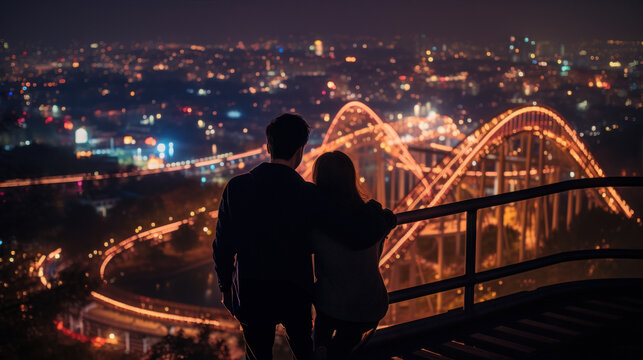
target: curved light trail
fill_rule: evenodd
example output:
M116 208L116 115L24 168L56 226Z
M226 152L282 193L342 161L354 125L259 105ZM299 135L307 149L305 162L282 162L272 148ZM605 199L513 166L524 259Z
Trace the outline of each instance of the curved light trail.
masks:
M186 316L167 313L145 309L127 304L116 300L94 291L92 291L91 296L100 301L108 304L120 309L133 312L142 315L167 321L185 322L185 323L210 325L216 327L221 327L222 323L217 320L204 319L199 317Z
M63 175L26 179L13 179L4 181L0 181L0 188L25 187L24 186L76 183L81 183L85 181L94 181L112 179L121 179L133 177L145 176L187 170L200 167L214 165L231 165L231 161L242 160L255 156L265 154L264 148L258 148L241 153L222 156L213 156L204 158L167 163L162 168L137 170L127 172L107 173L101 174L97 172L91 173Z

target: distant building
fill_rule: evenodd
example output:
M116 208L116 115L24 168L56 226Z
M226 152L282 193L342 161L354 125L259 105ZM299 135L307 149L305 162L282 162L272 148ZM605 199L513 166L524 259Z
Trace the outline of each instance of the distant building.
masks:
M98 213L103 217L106 217L108 211L114 207L119 200L118 198L101 198L103 199L98 199L89 201L89 204L93 206L97 212Z
M323 42L320 40L315 40L314 45L314 51L316 56L322 56L323 54Z
M551 41L539 41L536 46L535 53L538 59L547 61L552 60L559 59L565 57L565 45L559 42Z

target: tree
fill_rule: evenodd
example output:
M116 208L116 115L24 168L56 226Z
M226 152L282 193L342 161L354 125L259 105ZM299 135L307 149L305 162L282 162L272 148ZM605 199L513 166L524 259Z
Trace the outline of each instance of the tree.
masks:
M510 226L504 226L504 234L501 263L504 264L511 263L517 261L518 253L518 246L519 232ZM492 224L484 228L480 237L481 254L483 259L496 255L497 249L498 225ZM497 266L497 261L494 261L495 266Z
M197 232L188 224L182 224L176 232L172 234L171 244L175 251L179 252L183 252L191 249L195 247L198 243L199 238Z
M549 237L544 240L544 248L549 253L581 249L592 249L597 247L628 248L635 248L640 249L643 245L641 241L643 238L643 226L634 219L629 219L621 214L617 214L603 210L599 208L592 209L583 211L575 217L570 225L569 230L562 228L551 233Z
M97 350L87 343L82 343L63 336L56 328L54 321L71 308L83 306L87 301L90 291L96 288L97 283L86 276L87 269L79 265L73 265L59 272L55 280L51 281L51 289L45 288L40 282L39 278L32 275L30 268L39 256L35 250L28 250L23 246L5 245L0 246L2 257L0 264L0 276L2 280L0 290L0 358L9 360L28 359L86 359L90 360L109 359L132 359L128 355L106 350Z
M0 100L0 133L7 132L12 129L17 127L18 118L22 117L22 106L18 96L10 97L8 93L2 93L0 96L2 96L2 100Z
M66 204L65 209L65 218L61 221L62 229L60 239L58 243L66 253L72 256L86 256L86 254L101 245L100 239L105 235L103 235L106 231L103 218L98 214L93 206L75 201Z
M228 348L224 339L211 340L210 336L212 329L206 326L203 326L196 338L191 338L184 335L183 330L181 330L175 335L168 335L162 338L162 340L155 344L147 355L147 360L172 360L176 359L195 360L226 360L230 358Z
M563 228L553 232L544 241L544 248L547 253L555 253L567 251L603 248L622 249L643 249L643 224L637 223L636 219L630 219L621 214L611 212L598 208L580 212L573 220L569 229ZM606 276L611 277L626 276L641 276L640 261L624 260L603 260L599 259L572 263L569 267L569 271L578 274L584 274L589 277L594 276Z

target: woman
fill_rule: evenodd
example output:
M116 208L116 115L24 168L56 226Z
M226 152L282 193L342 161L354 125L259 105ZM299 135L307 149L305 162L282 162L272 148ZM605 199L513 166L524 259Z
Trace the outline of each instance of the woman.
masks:
M390 210L384 209L374 200L364 202L358 190L355 169L349 157L341 152L335 151L320 155L314 166L313 179L326 203L326 211L337 213L342 216L332 218L351 218L351 228L347 229L336 223L331 223L329 219L312 234L316 279L314 293L314 302L317 315L315 319L314 338L318 358L337 359L347 359L354 348L361 340L364 333L376 327L379 321L386 313L388 306L387 292L379 270L379 260L384 239L396 224L396 217Z

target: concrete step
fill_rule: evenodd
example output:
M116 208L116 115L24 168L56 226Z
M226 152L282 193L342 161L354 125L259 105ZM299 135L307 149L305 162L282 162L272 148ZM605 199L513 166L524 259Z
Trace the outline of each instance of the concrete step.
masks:
M573 312L589 315L597 318L609 320L617 320L622 319L622 316L609 312L603 311L599 311L589 308L586 306L579 306L569 305L564 308Z
M514 328L508 326L502 325L494 328L496 331L510 335L513 337L522 338L534 343L547 344L555 344L560 343L559 339L552 337L545 336L535 333Z
M419 350L414 352L408 355L404 356L404 360L418 360L422 359L439 360L455 360L451 358L446 356L426 349L421 349Z
M438 347L438 351L445 353L448 356L458 359L473 359L506 360L513 359L513 357L506 356L489 350L452 340L453 341L445 342Z
M510 352L516 353L527 354L532 353L536 350L534 348L515 342L514 342L490 335L483 333L474 333L469 337L478 341L490 344L498 348L502 348L510 350Z
M543 322L530 319L521 319L517 321L517 322L523 325L540 330L544 332L549 332L559 334L561 334L557 336L565 335L573 337L580 335L580 332L567 328L558 326Z
M546 311L542 315L549 318L558 320L573 324L577 324L580 326L595 328L602 326L598 323L593 321L585 320L581 318L566 315L555 312Z

